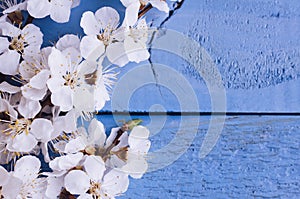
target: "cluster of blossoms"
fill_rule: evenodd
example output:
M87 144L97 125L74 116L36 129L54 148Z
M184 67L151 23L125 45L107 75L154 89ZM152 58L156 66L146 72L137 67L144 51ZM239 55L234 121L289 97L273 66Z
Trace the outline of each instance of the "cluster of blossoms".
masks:
M142 122L138 120L130 121L117 128L113 128L107 138L103 124L99 121L93 118L95 112L101 110L110 98L109 94L117 77L116 68L125 66L129 62L140 62L148 59L150 55L147 48L148 36L148 25L140 13L149 5L165 12L169 11L167 3L162 0L120 0L126 8L125 17L122 24L117 11L110 7L102 7L94 13L89 11L83 13L80 23L85 35L81 38L76 35L70 34L63 35L53 46L42 47L43 41L43 34L39 28L31 22L36 18L43 18L48 16L56 22L61 23L68 22L71 10L80 4L80 0L1 0L0 5L4 13L0 18L0 165L0 198L81 198L114 198L122 194L127 190L129 182L128 176L140 179L147 169L146 155L150 147L149 132L145 127L138 125ZM105 61L111 63L112 67L103 67Z

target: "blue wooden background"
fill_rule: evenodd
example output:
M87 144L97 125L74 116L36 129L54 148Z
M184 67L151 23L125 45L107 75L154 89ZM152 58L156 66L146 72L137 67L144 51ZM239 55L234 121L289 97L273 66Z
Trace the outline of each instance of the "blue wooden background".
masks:
M203 1L193 0L185 0L182 7L178 10L167 20L168 15L154 9L146 16L148 21L155 27L162 25L162 28L175 30L194 41L200 44L203 49L209 56L221 75L226 92L227 112L300 112L299 76L300 72L300 17L299 13L300 5L299 0L245 0L241 1L229 0L207 0ZM159 69L154 66L150 66L148 61L138 64L131 64L121 69L120 78L136 67L143 65L148 65L149 71L144 76L153 77L156 82L145 85L140 85L138 90L130 95L129 105L125 107L114 105L113 110L110 104L118 104L120 99L115 97L106 106L104 110L111 111L122 111L130 109L132 111L160 111L150 107L154 104L160 104L166 111L173 111L182 110L178 103L180 96L174 96L174 91L166 86L161 86L160 81L165 77L159 75ZM194 62L196 66L191 65L179 56L153 49L151 59L154 64L163 64L177 71L178 75L183 75L183 79L188 82L196 94L200 107L192 111L212 112L211 96L203 77L195 68L201 66L200 60ZM78 23L83 12L87 10L95 11L102 5L112 6L118 10L123 17L124 8L118 0L104 1L82 0L81 6L73 9L70 22L65 24L57 24L48 19L37 20L33 22L40 26L45 35L45 46L67 33L74 33L82 37L83 33ZM193 49L183 49L182 54L186 53L194 56ZM129 85L135 84L136 80L132 78L125 83ZM180 45L180 41L170 40L170 44L176 44ZM182 81L175 78L179 85ZM124 87L117 83L116 87ZM174 85L174 81L169 83Z
M163 114L159 116L130 116L141 118L150 129L152 143L151 154L167 146L178 132L181 122L185 123L184 130L192 142L184 142L185 151L171 164L163 168L148 173L140 180L131 179L129 190L122 198L136 199L141 198L269 198L299 198L300 168L299 161L300 155L299 117L267 116L231 116L226 118L225 124L214 148L205 158L199 158L199 152L209 127L209 122L214 118L207 116L169 116ZM212 71L221 75L225 92L225 100L221 98L220 103L225 103L225 111L238 113L243 112L299 113L300 109L300 11L300 0L185 0L183 6L168 19L168 15L151 9L147 19L154 22L152 26L175 30L199 44L218 71ZM200 74L197 67L201 67L201 58L194 57L194 49L182 48L181 56L155 49L152 50L151 65L149 61L138 64L131 64L121 69L120 80L114 87L123 90L124 98L118 94L112 93L112 101L105 106L104 111L130 111L138 113L184 111L199 112L224 111L224 106L212 106L212 95L205 80L205 70ZM65 24L56 24L47 18L33 21L43 29L45 47L67 33L83 35L79 22L82 13L87 10L95 11L102 5L111 5L123 15L125 8L116 0L82 0L80 7L73 9L70 22ZM108 130L117 124L119 119L129 119L123 115L100 115L99 119L104 122ZM189 97L200 106L181 106L180 100L189 105ZM170 45L183 44L180 40L169 39ZM183 55L191 57L192 63L182 59ZM147 72L141 73L133 69L140 68ZM176 152L171 150L165 152L171 156ZM144 84L137 85L136 82L144 80ZM123 103L123 99L129 96L129 100ZM128 92L127 88L137 88ZM200 121L198 126L195 120Z

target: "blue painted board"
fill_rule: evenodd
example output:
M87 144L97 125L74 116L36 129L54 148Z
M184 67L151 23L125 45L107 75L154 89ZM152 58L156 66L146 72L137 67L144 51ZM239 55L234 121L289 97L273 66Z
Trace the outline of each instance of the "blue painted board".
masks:
M296 199L300 197L300 154L300 132L299 117L285 117L235 116L227 117L224 128L216 145L210 153L204 158L199 159L199 150L203 142L203 139L207 132L208 122L211 118L207 116L186 116L182 117L174 116L169 116L166 118L160 116L145 117L137 116L144 120L144 125L148 125L152 134L150 139L152 143L150 151L152 153L166 147L172 140L178 132L179 125L184 120L190 123L185 129L187 134L194 130L193 125L196 119L200 119L200 124L197 129L195 137L187 149L174 163L155 171L147 173L140 180L130 179L129 190L120 198L133 199L143 198L162 199L175 199L222 198L294 198ZM111 116L100 116L98 117L107 127L115 125ZM167 120L161 131L158 131L160 120ZM176 150L170 150L167 155L172 157Z
M216 106L214 99L219 98L220 103L226 103L225 109L229 112L300 112L299 78L300 70L300 17L299 13L300 5L299 0L244 0L240 1L232 0L208 0L204 1L192 0L185 0L182 7L174 12L170 19L166 14L153 9L146 15L146 19L153 26L177 31L199 45L200 49L190 45L181 38L166 37L162 30L155 38L151 50L151 65L149 60L138 64L132 64L120 69L120 78L127 78L126 83L118 81L115 86L124 91L124 95L129 95L130 99L126 105L120 103L122 98L112 95L112 101L105 106L104 111L134 111L139 112L160 111L201 111L205 112L216 111L223 111L224 106ZM123 19L125 9L118 0L104 1L82 0L80 6L73 9L69 23L58 24L47 18L34 20L34 24L40 26L44 35L44 46L50 45L65 34L72 33L83 37L83 32L79 25L81 14L88 10L94 11L103 6L111 6L118 10ZM162 37L167 41L168 47L177 48L179 54L158 50L154 43L159 42ZM218 96L219 90L210 89L209 85L215 81L217 74L221 77L225 97ZM199 106L192 106L184 107L179 103L187 104L194 103L189 101L187 97L194 98ZM143 74L137 74L135 70L130 77L127 73L139 67L145 67ZM158 64L164 65L174 72L166 75ZM145 85L137 84L137 79L144 79ZM128 91L126 86L136 87L135 91ZM167 78L168 84L162 85ZM170 7L173 3L169 2Z
M200 44L208 55L222 77L224 88L226 92L226 109L230 112L300 112L299 78L300 70L300 2L296 0L271 0L267 1L255 0L231 1L225 0L210 0L204 1L190 0L185 1L181 9L177 10L173 16L163 24L163 28L175 30L179 32ZM203 67L204 58L199 55L196 48L185 46L185 41L178 39L170 38L168 43L182 49L181 56L153 49L151 60L154 64L164 64L178 72L166 87L161 85L166 77L161 71L159 66L152 66L147 63L137 64L127 67L119 76L128 77L127 73L135 68L144 64L148 64L148 72L144 74L137 74L136 78L128 79L126 84L135 85L137 77L146 79L152 76L155 82L148 80L151 85L139 86L139 90L131 94L131 101L127 107L121 106L112 109L122 111L126 108L133 111L157 111L152 105L159 104L169 111L189 111L179 106L180 96L174 96L174 91L185 90L188 86L185 79L193 89L199 103L199 109L193 111L214 111L211 103L212 97L206 81L202 72L212 72ZM112 98L112 104L120 104L120 99ZM184 55L190 56L190 60L183 60ZM210 76L213 82L215 77L213 72ZM115 86L125 87L123 82ZM112 106L108 104L105 109L110 110ZM178 85L178 89L173 89L174 84ZM183 80L179 80L179 75L183 75ZM192 95L192 92L186 92L186 95ZM154 24L159 25L159 22Z

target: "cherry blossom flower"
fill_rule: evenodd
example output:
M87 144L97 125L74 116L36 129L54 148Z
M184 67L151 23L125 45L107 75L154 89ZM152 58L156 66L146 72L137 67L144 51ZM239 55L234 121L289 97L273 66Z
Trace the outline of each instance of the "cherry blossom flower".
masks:
M62 146L61 146L64 141L56 141L60 139L53 140L59 137L60 136L65 139L69 139L68 135L67 137L66 135L74 133L77 129L77 122L76 124L77 117L74 110L70 110L67 114L63 116L59 116L59 112L57 113L53 113L52 121L53 127L53 132L51 135L51 139L49 139L49 142L45 142L40 145L42 152L43 153L45 162L49 162L50 160L48 149L48 144L50 144L50 148L55 148L53 149L58 150L63 153Z
M50 70L49 66L48 65L48 57L51 52L52 48L51 47L47 47L45 48L44 48L32 55L28 56L24 55L24 60L20 63L19 72L19 73L24 81L25 79L28 83L29 82L31 78L32 78L40 72L44 70Z
M127 27L127 31L125 31L125 37L124 44L125 50L129 60L130 61L139 63L140 62L149 59L150 55L147 48L148 32L148 27L145 19L142 19L138 21L136 25L131 27Z
M7 14L17 11L26 10L27 4L27 0L23 1L11 0L1 0L0 8L4 9L3 10L3 14Z
M78 129L77 134L75 138L74 139L70 139L68 143L61 144L62 147L60 147L61 151L65 153L75 153L84 150L89 154L94 154L96 150L95 147L99 146L103 148L106 138L104 126L101 122L96 119L92 119L90 122L88 129L88 133L83 126L79 128Z
M95 119L92 119L88 128L88 132L82 127L78 129L78 134L74 139L70 139L68 143L61 144L61 148L62 152L67 153L75 153L81 151L85 151L86 154L99 156L105 160L107 168L120 168L125 165L126 157L128 142L128 136L127 132L124 132L119 139L119 143L117 145L113 145L113 142L116 137L118 132L120 128L113 128L110 133L109 137L106 136L105 131L103 124L99 121Z
M117 74L115 66L104 67L107 62L121 67L130 62L140 62L148 59L150 55L147 49L148 35L148 27L145 19L138 19L138 11L149 3L154 7L165 12L169 11L166 2L162 0L120 0L126 7L125 19L120 26L120 17L117 11L110 7L101 7L95 13L88 11L83 14L80 23L85 35L81 40L77 35L67 34L63 36L51 46L41 48L43 41L43 35L39 28L31 23L33 18L42 18L48 16L56 22L64 23L69 20L71 9L79 5L81 0L0 0L0 6L3 14L0 19L0 164L7 164L12 167L10 172L0 165L0 198L59 198L64 194L81 199L92 198L100 198L107 199L114 198L122 194L128 189L129 175L135 178L141 178L148 168L146 157L150 146L149 131L144 127L138 126L141 120L132 121L120 127L111 129L110 135L106 135L104 125L94 117L95 110L101 110L110 98L110 93L117 78ZM45 172L44 164L40 174L41 158L52 172ZM27 14L23 15L23 10L28 10ZM24 18L28 17L24 24Z
M38 27L32 24L26 25L22 30L18 28L7 22L0 22L0 34L1 32L0 41L0 70L3 74L12 75L18 74L17 73L20 59L20 55L25 56L29 56L34 54L40 50L41 45L43 41L42 39L43 35Z
M46 188L46 182L45 178L39 177L39 172L41 164L39 159L33 156L24 156L17 161L13 172L8 172L2 167L0 167L0 176L1 180L0 183L0 187L2 187L1 193L4 198L43 198Z
M53 172L44 173L44 175L48 176L47 179L47 183L46 196L50 198L55 198L59 195L61 191L64 186L64 178L69 171L70 170L75 167L80 165L80 163L83 158L84 157L82 153L78 153L74 154L70 154L63 156L58 157L51 161L50 161L49 165Z
M110 7L102 7L94 13L88 11L83 13L80 24L84 31L87 36L83 37L80 45L80 49L83 57L87 59L95 60L99 58L100 56L105 54L110 62L119 66L123 66L128 63L128 59L125 53L124 45L123 41L124 37L124 31L122 27L118 28L119 22L119 16L118 12L114 9Z
M132 26L137 22L138 18L138 14L141 7L144 7L149 3L154 7L163 12L167 13L169 12L169 8L168 5L165 0L120 0L122 4L126 7L125 16L125 17L124 21L126 25L131 26Z
M97 70L89 75L88 75L86 80L93 86L92 94L93 92L94 100L95 110L99 111L100 110L104 107L105 103L110 100L110 92L117 79L117 77L118 73L116 72L114 67L109 67L103 68L101 61L95 61L97 62L89 61L87 62L95 64L92 64L97 66Z
M27 7L27 9L30 15L36 18L43 18L49 15L50 15L51 19L59 23L64 23L69 21L70 13L71 8L78 6L80 2L80 0L73 0L75 1L69 0L28 0Z
M48 57L51 51L51 47L46 47L48 48L43 48L40 52L35 54L31 56L25 56L23 61L21 63L19 68L19 72L21 76L22 79L27 81L28 82L21 87L22 93L23 96L28 99L33 100L40 100L44 98L46 94L48 89L46 83L50 76L50 69L48 65Z
M149 137L149 130L146 128L142 126L135 126L129 135L128 142L129 146L128 150L128 154L126 162L126 163L127 164L120 169L126 173L130 174L131 177L136 178L141 178L143 174L147 171L148 167L147 161L145 156L146 156L149 150L151 143L148 139Z
M98 156L86 156L83 166L84 171L80 170L72 170L65 176L64 183L66 190L72 194L79 195L79 198L85 198L89 196L93 198L113 198L123 193L127 190L129 182L128 176L121 172L114 169L104 174L106 170L104 161Z
M93 71L92 66L86 61L81 62L81 57L79 52L74 48L70 47L62 51L57 50L59 49L53 48L49 56L48 61L51 73L51 78L47 81L47 85L52 94L51 95L51 101L54 105L59 106L61 111L70 111L74 106L80 110L90 111L90 112L94 111L93 100L93 95L89 92L90 86L85 81L85 75Z
M28 116L33 116L31 117L24 117L19 118L17 113L9 103L5 100L0 98L0 103L2 107L0 111L5 113L7 119L2 119L0 120L2 127L2 131L6 136L6 143L7 141L6 149L12 152L31 152L34 148L37 145L38 141L43 142L47 142L52 139L53 127L52 123L48 120L43 118L37 118L32 120L31 118L36 116L30 112L30 107L36 105L31 103L34 101L29 101L23 97L18 107L28 107L26 108L19 109L19 113Z

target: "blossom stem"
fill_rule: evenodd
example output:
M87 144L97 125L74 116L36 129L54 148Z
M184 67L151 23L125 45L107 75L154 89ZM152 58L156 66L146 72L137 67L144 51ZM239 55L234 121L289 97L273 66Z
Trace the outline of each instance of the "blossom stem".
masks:
M27 25L32 23L34 19L35 18L30 15L29 14L24 25L24 27Z
M154 7L150 4L146 5L138 14L138 17L139 19L143 16L150 10Z
M63 189L60 194L59 197L59 199L76 199L76 197L74 196L65 189Z
M108 158L113 147L117 146L119 144L120 140L119 140L120 138L123 134L124 133L129 130L130 130L134 129L132 128L138 125L143 121L139 119L133 119L135 120L128 121L128 122L123 124L123 125L117 132L117 134L114 140L110 146L108 146L102 154L102 157L105 161Z

